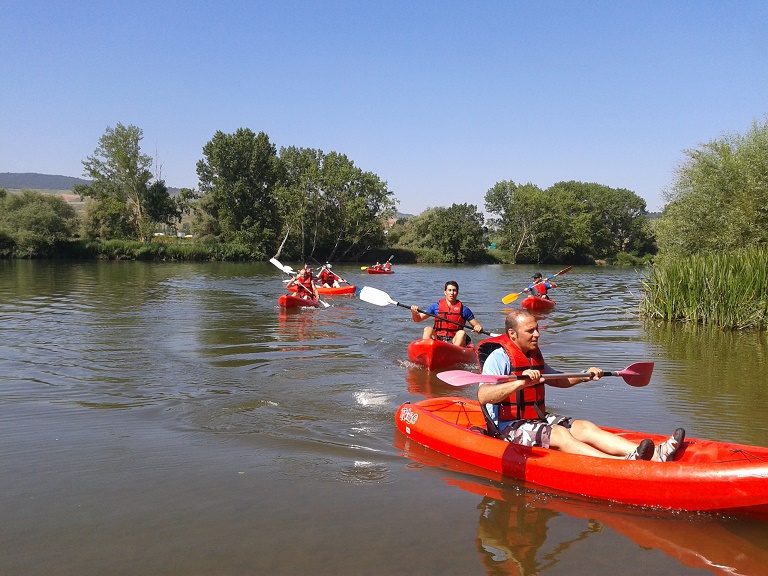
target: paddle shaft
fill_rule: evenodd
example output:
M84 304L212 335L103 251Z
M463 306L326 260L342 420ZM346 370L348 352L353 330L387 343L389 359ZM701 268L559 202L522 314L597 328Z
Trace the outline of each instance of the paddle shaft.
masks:
M417 308L418 312L425 315L430 316L466 329L472 330L471 325L452 321L438 315L432 314L425 311ZM406 305L399 302L394 302L396 305L410 310L412 307ZM481 330L480 333L491 336L496 336L485 330Z

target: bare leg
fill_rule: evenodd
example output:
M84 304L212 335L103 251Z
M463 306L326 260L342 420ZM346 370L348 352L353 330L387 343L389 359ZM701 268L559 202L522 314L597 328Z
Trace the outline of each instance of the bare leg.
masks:
M620 457L624 457L633 451L638 445L623 437L615 435L601 429L591 422L584 420L575 420L570 430L570 434L579 441L587 444L605 454Z
M422 338L425 339L431 339L432 337L433 331L433 327L431 326L426 326L423 330L423 334Z
M452 341L454 345L461 346L466 346L466 332L463 330L458 330L454 336Z

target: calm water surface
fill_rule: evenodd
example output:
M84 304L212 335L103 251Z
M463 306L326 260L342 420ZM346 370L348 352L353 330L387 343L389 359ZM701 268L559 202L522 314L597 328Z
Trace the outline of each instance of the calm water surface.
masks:
M25 575L442 574L768 574L768 524L724 516L663 513L559 497L510 481L499 483L407 441L395 430L393 415L399 404L428 396L473 394L473 390L452 388L407 362L406 344L422 332L398 306L375 307L351 296L327 297L328 309L285 312L276 307L284 286L279 270L268 264L209 264L0 262L0 506L2 510L0 573ZM638 272L626 268L582 267L559 278L555 310L540 319L543 352L551 365L571 372L595 365L615 370L646 359L656 362L653 380L647 388L631 388L617 377L549 393L551 409L609 425L665 433L682 424L692 436L768 446L767 336L643 323L636 314L641 288ZM533 267L396 266L393 276L367 276L356 266L339 266L340 273L355 284L379 287L400 303L426 306L441 296L444 280L457 279L461 296L489 331L503 331L503 296L527 286Z

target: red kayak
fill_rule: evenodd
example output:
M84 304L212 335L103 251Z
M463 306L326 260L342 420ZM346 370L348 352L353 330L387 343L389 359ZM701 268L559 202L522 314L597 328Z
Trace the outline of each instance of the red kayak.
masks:
M281 295L278 301L279 305L284 308L313 307L321 307L320 299L306 299L290 294L287 295Z
M462 364L477 364L477 359L475 353L475 347L471 345L464 347L458 346L452 343L434 339L421 339L411 342L408 348L408 359L415 364L426 367L429 370L441 369Z
M538 296L528 296L522 301L521 305L522 307L531 311L547 311L553 309L555 306L555 301Z
M393 274L394 272L391 268L389 269L382 268L368 267L367 269L367 273L370 274Z
M397 428L412 440L435 451L472 465L552 490L631 505L656 507L661 509L746 514L768 519L768 448L687 438L672 462L631 461L576 455L550 449L520 446L487 436L469 429L473 427L486 428L478 402L456 397L440 397L402 405L395 414ZM667 440L665 436L608 428L604 428L638 443L646 437L657 443Z
M349 285L348 286L334 287L317 287L318 294L335 295L350 294L354 294L356 290L356 285ZM288 287L288 290L292 292L298 292L298 288L295 284Z

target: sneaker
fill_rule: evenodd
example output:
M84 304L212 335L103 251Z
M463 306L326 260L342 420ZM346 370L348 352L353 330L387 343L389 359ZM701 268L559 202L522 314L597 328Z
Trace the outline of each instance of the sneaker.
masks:
M685 430L682 428L677 428L669 439L657 446L655 450L657 457L660 462L665 462L673 459L674 455L682 444L685 438Z
M654 454L655 448L653 441L650 439L644 439L635 450L626 456L625 460L651 460Z

